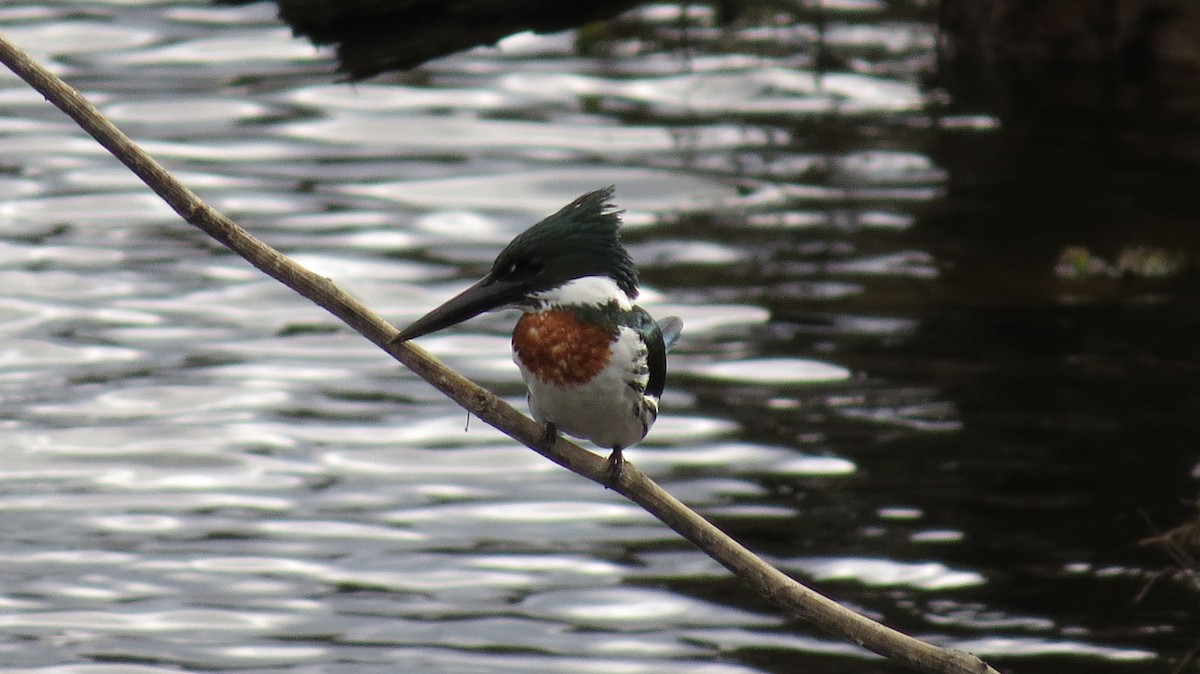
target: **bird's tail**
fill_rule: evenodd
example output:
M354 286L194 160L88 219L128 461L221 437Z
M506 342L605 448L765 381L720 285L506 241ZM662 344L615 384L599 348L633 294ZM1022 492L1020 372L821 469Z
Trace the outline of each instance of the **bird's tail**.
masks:
M675 316L671 316L662 319L657 322L663 337L665 347L668 351L678 343L683 329L683 323L681 319Z

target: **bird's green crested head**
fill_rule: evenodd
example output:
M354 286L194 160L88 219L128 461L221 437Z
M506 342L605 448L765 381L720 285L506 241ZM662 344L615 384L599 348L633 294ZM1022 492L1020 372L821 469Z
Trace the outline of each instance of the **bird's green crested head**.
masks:
M563 208L534 225L511 241L497 257L489 274L496 280L515 282L525 287L527 293L548 290L575 279L591 276L608 276L632 299L638 295L638 278L635 265L619 239L620 213L610 201L614 190L611 186L581 196Z

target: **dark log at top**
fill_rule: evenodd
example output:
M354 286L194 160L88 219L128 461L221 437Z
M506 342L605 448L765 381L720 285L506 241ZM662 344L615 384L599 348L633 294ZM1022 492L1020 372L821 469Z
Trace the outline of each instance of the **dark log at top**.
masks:
M306 37L318 44L336 44L340 70L354 79L369 77L386 71L409 69L431 59L496 41L510 35L529 30L537 32L557 32L592 21L610 18L637 4L636 0L467 0L277 0L280 18L291 26L295 34ZM227 4L243 4L252 0L219 0Z

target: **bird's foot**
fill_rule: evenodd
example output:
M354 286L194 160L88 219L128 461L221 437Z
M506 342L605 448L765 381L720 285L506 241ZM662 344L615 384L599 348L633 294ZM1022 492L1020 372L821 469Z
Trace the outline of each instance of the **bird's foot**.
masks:
M621 448L615 447L612 451L607 460L606 481L606 486L613 488L619 482L625 463Z
M544 451L550 451L553 447L557 440L558 434L558 428L552 423L547 422L544 426L543 431L540 441L540 445Z

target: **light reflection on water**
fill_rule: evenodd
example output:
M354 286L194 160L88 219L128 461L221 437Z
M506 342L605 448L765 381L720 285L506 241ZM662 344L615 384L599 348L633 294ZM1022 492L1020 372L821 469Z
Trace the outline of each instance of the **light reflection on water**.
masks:
M661 420L629 457L676 494L835 596L951 645L1026 662L1064 654L1088 663L1145 663L1153 651L1070 623L998 602L1008 579L970 552L987 549L988 521L960 512L964 456L945 456L945 443L964 427L959 407L941 388L862 347L903 343L918 336L925 323L902 304L945 278L938 258L905 235L950 176L927 154L920 71L931 59L932 26L909 18L884 22L890 3L824 3L838 19L822 37L858 69L813 72L814 25L741 29L729 51L726 32L697 25L687 55L634 39L621 59L578 58L570 35L526 36L428 65L424 81L330 84L325 56L277 25L268 6L212 7L164 3L91 3L83 20L69 3L0 7L0 30L66 76L195 189L261 236L402 324L458 291L513 234L581 192L615 183L631 249L644 268L646 306L685 319ZM0 464L0 660L10 672L135 674L185 670L677 672L725 673L861 668L871 657L781 618L636 507L561 470L463 413L333 320L208 243L10 75L0 78L0 287L0 392L5 459ZM421 344L523 408L523 394L507 346L511 315L490 315ZM670 36L679 11L653 5L630 18ZM902 455L896 439L927 447ZM712 19L693 6L691 21Z

